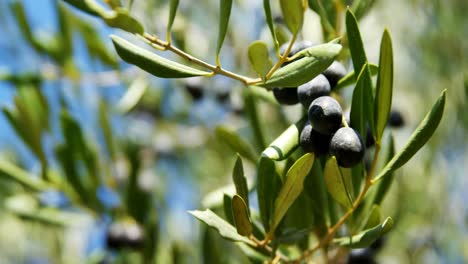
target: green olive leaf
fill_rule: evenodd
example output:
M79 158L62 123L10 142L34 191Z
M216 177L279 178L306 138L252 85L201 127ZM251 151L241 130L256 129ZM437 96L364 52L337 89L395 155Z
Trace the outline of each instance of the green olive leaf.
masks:
M128 63L133 64L146 71L158 77L167 78L183 78L197 76L205 76L211 74L208 72L204 72L170 60L144 49L124 39L114 35L111 36L114 46L119 56Z
M172 28L177 11L179 3L179 0L170 0L169 13L167 28L166 33L167 31L168 42Z
M351 174L350 169L342 168L339 167L335 156L331 156L327 161L325 165L324 172L325 184L328 191L334 200L338 202L346 208L351 208L353 204L353 200L352 191L353 189L351 179Z
M257 158L253 150L249 144L232 130L225 126L217 126L215 129L215 134L217 138L218 138L227 145L233 150L238 153L242 156L255 163Z
M4 159L0 159L0 178L8 179L21 185L22 186L34 191L43 191L51 187L48 184L48 183L33 175L19 167L9 161Z
M236 189L236 193L246 202L247 208L249 208L248 189L247 180L244 174L243 164L241 158L238 154L237 157L232 176L234 184Z
M293 164L288 171L286 177L285 181L275 201L274 206L274 211L271 222L269 233L272 234L283 218L289 208L302 192L304 185L304 179L309 173L314 163L315 155L312 153L306 153Z
M224 194L223 197L223 209L225 216L226 220L232 225L234 225L234 219L232 207L232 199L228 194Z
M272 38L274 42L277 53L279 53L279 43L276 35L276 31L273 23L273 19L271 11L270 2L270 0L263 0L263 4L266 21L270 31Z
M117 104L117 110L121 113L127 113L134 109L143 96L146 90L147 90L148 84L144 78L137 78L132 82L127 90Z
M206 224L217 231L220 235L222 237L228 240L245 243L252 246L255 246L255 243L243 236L239 235L234 227L207 208L206 210L202 211L199 210L187 211L192 215L202 222Z
M348 73L348 74L338 81L337 85L333 88L334 91L338 91L343 88L348 86L351 85L357 81L357 77L355 76L355 72L354 70ZM369 71L370 69L371 76L375 76L378 72L378 66L374 64L368 63Z
M367 59L362 39L356 18L350 9L348 7L346 14L346 26L348 42L349 42L349 47L353 63L354 68L355 72L361 70L363 66L367 61Z
M304 14L305 8L303 4L303 0L280 0L280 5L284 20L286 25L292 34L297 34L302 27L304 16Z
M375 241L390 231L393 226L393 218L388 217L383 223L374 227L370 229L365 230L355 235L347 237L336 238L332 240L333 242L340 246L352 248L364 248L369 246Z
M369 213L366 221L363 228L361 229L369 229L378 225L381 223L382 218L380 206L376 205L373 205Z
M287 128L282 134L278 137L263 151L262 155L266 156L273 160L283 160L290 156L299 145L299 139L300 133L305 123L305 119L301 119L301 120Z
M426 143L431 137L437 128L443 115L445 105L446 97L446 89L441 94L438 99L433 106L431 110L425 117L413 133L408 141L405 145L390 161L383 169L374 180L374 182L380 180L385 177L392 174L392 172L399 168L409 161L420 148L426 144Z
M343 47L339 44L327 43L326 44L318 45L304 50L295 55L293 58L300 58L274 72L270 79L257 85L268 88L279 87L295 87L307 82L314 78L330 66Z
M380 205L383 201L391 186L393 182L394 177L390 174L377 183L377 185L375 188L375 192L372 203L378 205ZM383 164L387 164L394 157L395 153L395 146L393 136L391 133L386 137L384 137L385 140L383 145L382 158Z
M92 0L64 0L64 1L77 8L91 15L95 16L99 16L103 11L103 9L96 1Z
M375 2L378 2L375 0L354 0L351 6L351 10L352 10L358 20L360 20L371 8Z
M281 185L281 181L280 177L276 171L275 164L272 160L267 157L262 156L259 161L257 167L257 192L260 215L264 228L267 232L270 228L270 220L272 216L273 212L275 198L276 198L279 191Z
M125 9L119 8L114 11L108 12L101 16L107 25L112 27L121 29L131 33L138 34L142 34L144 33L144 29L140 22L128 14L129 13Z
M263 79L264 79L268 72L271 68L273 64L269 56L267 46L265 42L258 40L253 42L249 45L248 52L248 56L251 64L256 73Z
M234 219L234 221L238 234L249 237L248 236L253 233L252 232L253 228L250 219L249 214L249 210L246 204L242 198L242 197L237 194L233 196L232 201L232 212Z
M368 64L364 64L362 69L358 77L356 85L353 92L352 103L350 115L350 120L352 125L359 133L362 137L365 143L367 134L367 128L366 124L367 122L372 131L375 131L375 128L373 120L374 114L374 108L373 87L370 70Z
M375 114L376 134L376 141L380 142L382 136L385 128L387 124L388 119L391 108L392 101L393 77L393 55L391 38L388 31L386 29L382 36L380 51L379 66L379 71L377 80L376 93L375 110Z
M220 67L220 61L219 54L224 41L226 35L230 17L232 6L232 0L220 0L220 8L219 25L218 36L216 52L216 65Z

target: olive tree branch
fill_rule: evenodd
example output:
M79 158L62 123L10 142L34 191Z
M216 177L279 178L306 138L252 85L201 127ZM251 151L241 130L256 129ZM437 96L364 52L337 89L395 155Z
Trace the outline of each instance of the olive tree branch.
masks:
M155 36L148 33L143 33L142 37L148 42L155 48L161 50L168 50L189 61L193 63L208 69L212 71L214 75L219 74L240 81L245 84L249 84L261 82L261 78L252 78L237 74L233 72L226 70L221 67L210 64L187 53L179 49L171 44L170 42L164 41Z
M265 78L265 80L268 80L281 65L288 60L288 56L296 39L298 34L296 33L295 33L289 43L287 48L283 54L278 54L280 55L278 60L276 63L270 70L267 74Z

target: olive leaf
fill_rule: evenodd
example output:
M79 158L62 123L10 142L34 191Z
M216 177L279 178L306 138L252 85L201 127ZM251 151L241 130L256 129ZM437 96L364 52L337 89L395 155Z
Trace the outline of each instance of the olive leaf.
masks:
M263 0L263 4L266 21L268 26L273 40L275 45L276 51L279 52L279 43L276 35L276 31L273 23L273 19L271 11L270 0Z
M299 145L299 139L300 133L305 123L305 119L302 119L296 123L291 125L278 137L263 151L262 155L266 156L273 160L283 160L290 156Z
M188 77L209 75L211 73L198 70L167 59L144 49L124 39L114 35L111 36L114 46L119 56L125 61L131 64L133 64L146 71L158 77L167 78L183 78Z
M373 199L373 204L380 205L383 201L391 186L393 182L394 177L390 175L387 176L380 181L378 182L376 187L375 188L375 193ZM383 137L386 139L384 147L385 147L385 151L383 152L382 159L384 163L385 164L389 163L390 160L394 157L395 153L395 146L393 136L391 133L387 136L389 137Z
M235 225L238 233L239 234L243 236L249 236L252 232L253 228L249 217L249 210L246 204L242 198L242 197L237 194L233 196L232 201L232 212L234 220Z
M257 167L257 192L260 215L263 225L266 231L270 230L270 220L272 216L275 198L276 198L279 191L281 185L281 181L279 175L277 174L274 161L268 158L269 157L262 156L259 161Z
M371 130L371 131L375 131L375 128L373 120L374 115L374 111L373 107L374 103L373 92L373 88L370 71L368 64L364 64L362 69L358 77L356 85L353 92L352 102L350 116L350 120L352 125L359 133L362 137L365 143L367 134L366 132L367 128L366 123L367 121Z
M216 52L216 65L220 67L220 61L219 54L225 38L226 34L232 7L232 0L220 0L220 10L219 23L218 38Z
M234 227L207 208L206 210L202 211L199 210L187 211L192 215L202 222L206 224L217 231L220 235L222 237L229 240L233 241L242 242L255 247L255 243L243 236L239 235Z
M355 235L347 237L336 238L331 241L339 245L339 246L343 246L353 248L364 248L369 246L375 241L390 231L393 226L393 219L389 217L382 223L370 229L365 230Z
M33 175L19 167L9 161L4 159L0 159L0 177L11 180L21 185L22 186L34 191L43 191L51 187L48 184L48 183Z
M218 138L227 145L233 150L238 153L242 156L255 163L257 158L253 150L249 144L232 130L225 126L217 126L215 130L215 134L217 138Z
M354 70L350 72L338 81L337 85L332 89L335 91L337 91L347 86L351 85L357 81L357 77L355 76L355 72ZM374 64L370 63L368 63L369 71L370 69L371 76L375 76L378 72L378 66Z
M295 87L307 82L314 78L330 66L343 47L339 44L327 43L326 44L318 45L304 50L295 55L292 59L300 58L281 68L274 72L271 78L257 85L268 88L279 87Z
M304 16L304 11L303 1L301 0L280 0L280 5L284 20L286 25L290 31L293 35L297 34L302 27Z
M394 171L402 166L411 159L414 155L431 137L437 128L443 115L445 105L446 97L446 89L441 94L438 99L432 107L431 111L429 112L415 130L408 141L405 145L390 161L375 178L374 182L378 181L385 177L389 175Z
M132 82L127 90L117 104L117 110L121 113L127 113L134 109L143 96L148 87L148 84L144 78L137 78Z
M248 51L248 55L250 62L254 69L257 74L263 79L265 79L265 77L272 66L273 65L268 53L268 49L266 43L262 41L258 40L253 42L249 45Z
M237 157L232 176L235 186L237 194L244 200L246 205L248 209L249 208L248 189L246 177L245 178L244 172L243 165L241 157L238 154Z
M169 40L171 31L174 21L177 11L178 6L179 4L179 0L170 0L169 11L168 22L166 32L167 32L168 42Z
M389 33L386 29L382 36L380 51L379 66L379 70L376 89L375 108L375 114L376 134L376 141L379 142L383 134L384 129L385 129L391 108L392 101L393 77L393 59L392 42Z
M269 233L272 234L280 222L283 218L289 208L302 192L304 185L304 179L309 173L314 163L315 155L312 153L307 153L297 160L290 168L287 173L285 181L275 201L274 206L274 212L272 217L271 222Z
M358 20L360 19L368 12L375 2L378 2L375 0L356 0L352 2L351 9L355 15Z
M223 209L225 216L226 220L232 225L234 225L234 219L232 205L232 199L229 195L225 194L223 196Z
M350 9L348 7L346 14L346 26L348 42L353 64L355 71L362 69L363 65L367 62L367 59L362 39L356 18Z
M328 191L332 197L334 199L341 204L347 208L351 208L353 204L352 188L351 174L349 169L339 167L335 156L331 156L327 161L325 165L324 172L325 183Z

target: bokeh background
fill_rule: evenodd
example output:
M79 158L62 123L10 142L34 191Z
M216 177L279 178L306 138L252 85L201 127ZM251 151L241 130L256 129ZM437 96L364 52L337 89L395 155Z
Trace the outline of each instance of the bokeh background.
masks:
M108 226L119 214L112 210L125 201L111 182L125 181L127 168L124 158L108 154L100 113L104 111L110 120L112 134L118 147L130 143L139 146L140 157L139 184L150 190L151 208L157 214L159 227L157 263L202 263L203 251L200 241L203 235L198 222L186 212L201 207L207 193L230 183L230 175L236 155L225 147L215 135L215 126L226 125L239 131L247 138L256 142L243 113L242 85L226 78L196 79L189 81L203 87L202 97L193 96L186 90L187 82L158 79L119 60L108 38L109 34L127 35L60 1L46 0L1 0L0 8L0 75L35 76L41 80L39 85L50 107L50 131L43 135L43 146L52 170L60 167L53 147L63 141L59 115L64 106L80 125L87 140L97 151L104 172L99 176L107 179L98 190L98 197L107 209L97 216L77 209L58 191L41 192L38 199L44 204L74 212L73 224L61 228L20 218L7 207L10 197L27 191L5 177L0 177L0 263L93 263L97 263L106 250L105 233ZM443 89L447 88L448 99L444 116L438 130L428 144L405 166L397 172L397 178L383 207L385 213L395 218L396 226L387 238L384 250L377 258L382 263L466 263L468 259L468 146L467 142L468 118L466 105L468 98L468 2L464 0L396 0L376 2L371 12L360 21L361 31L370 61L377 63L381 32L387 27L391 33L394 46L395 74L393 108L400 110L406 122L405 127L394 132L397 147L403 144ZM208 61L214 61L217 29L217 0L181 1L174 28L174 37L176 45ZM223 67L251 75L246 50L249 42L258 39L270 40L265 26L261 1L237 0L234 5L227 41L222 51ZM32 47L22 31L12 7L13 3L21 3L35 36L52 46L63 30L57 14L59 8L65 8L68 15L86 24L72 23L66 26L74 27L70 60L62 61L38 52ZM41 175L41 162L25 145L2 113L0 119L0 157L36 175ZM144 23L146 31L164 35L169 1L135 1L131 13ZM281 110L264 105L258 105L267 136L271 140L296 118L300 109L291 106ZM320 20L312 11L307 11L302 38L322 43ZM0 107L13 108L18 85L8 81L0 81ZM131 89L144 95L134 104L127 93ZM225 260L229 263L243 263L241 257ZM253 167L246 167L247 176L254 177ZM214 237L221 248L229 245ZM92 45L96 40L103 45L98 47Z

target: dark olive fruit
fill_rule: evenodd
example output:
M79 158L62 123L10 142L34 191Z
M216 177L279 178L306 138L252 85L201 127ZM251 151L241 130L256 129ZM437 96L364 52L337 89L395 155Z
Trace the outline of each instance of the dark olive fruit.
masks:
M289 88L273 88L273 93L276 99L280 104L291 105L297 104L299 101L297 94L297 87L293 87Z
M339 80L343 78L347 73L345 68L340 62L336 61L334 61L326 70L321 73L328 79L328 80L332 89L335 87Z
M328 135L333 134L341 126L342 120L342 109L338 102L333 98L329 96L323 96L314 100L310 105L308 112L309 121L310 121L314 129L320 133Z
M389 115L388 124L391 128L392 127L398 128L404 126L405 123L402 115L399 111L395 110L391 110Z
M385 236L379 238L370 245L369 247L374 253L374 254L381 250L382 249L384 245L386 240Z
M347 263L348 264L375 264L377 263L374 258L374 254L371 249L370 251L367 247L363 249L355 249L350 252L348 256Z
M314 130L308 121L301 132L300 137L299 143L302 148L305 152L313 152L317 155L324 155L328 153L331 136L329 135L324 135Z
M139 249L143 247L144 241L144 234L142 228L138 225L134 223L121 222L117 222L111 224L107 232L106 241L107 246L112 249L119 249L126 248Z
M368 148L374 146L375 142L375 140L372 134L372 132L370 128L371 127L367 127L366 132L366 148Z
M330 85L327 79L324 75L320 74L308 82L303 84L298 87L297 93L298 99L301 104L308 109L312 101L319 97L329 95L331 90Z
M198 77L195 77L191 78L187 78L185 85L185 88L190 95L191 95L192 99L196 101L202 99L204 95L204 92L202 82L200 78Z
M336 131L331 140L330 145L330 152L336 157L338 164L342 167L349 168L354 166L361 162L363 158L365 153L365 149L364 144L361 137L358 132L353 129L349 127L342 127Z

